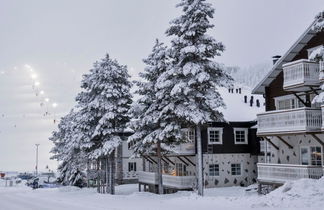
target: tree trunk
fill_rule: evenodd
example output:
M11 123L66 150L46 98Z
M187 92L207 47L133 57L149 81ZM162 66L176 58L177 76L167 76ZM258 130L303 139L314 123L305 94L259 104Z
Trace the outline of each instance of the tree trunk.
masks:
M100 173L99 174L100 171L100 162L99 161L101 160L97 159L96 161L97 165L97 192L100 193L100 175L99 177Z
M115 194L115 163L114 165L115 157L114 152L112 152L109 156L108 166L109 168L109 179L107 193L111 194L111 195Z
M201 129L200 125L198 125L196 126L197 144L197 174L198 180L197 185L198 191L198 195L202 196L204 195L203 186L203 159L202 150L201 133Z
M161 155L161 143L159 140L157 143L157 173L158 189L158 194L163 194L163 189L162 172L162 165L161 158L162 160Z
M106 193L110 192L109 191L109 168L108 170L109 160L108 161L109 157L108 155L105 159L105 175L106 175L105 177L106 181L105 179L106 187Z

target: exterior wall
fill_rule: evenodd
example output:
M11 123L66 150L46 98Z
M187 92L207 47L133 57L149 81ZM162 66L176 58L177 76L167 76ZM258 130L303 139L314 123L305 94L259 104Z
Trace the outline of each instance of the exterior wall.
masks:
M122 179L122 183L136 183L138 179L138 171L142 171L143 169L143 163L142 158L129 158L133 155L133 151L128 149L128 145L127 141L123 141L122 144L121 150L121 154L122 154L120 158L122 163L119 169L120 170L121 170ZM135 162L136 164L136 171L129 171L128 166L130 162Z
M259 157L253 155L247 154L204 154L203 160L204 166L204 173L205 187L208 188L216 187L239 186L247 186L256 182L257 173L257 169L256 165ZM237 176L231 175L231 164L240 162L241 166L241 175ZM219 164L219 176L209 176L209 164Z
M270 163L281 164L301 164L300 153L300 149L301 147L318 146L322 146L310 135L308 135L304 134L306 135L301 135L283 136L282 138L293 147L292 149L288 148L288 146L282 142L282 141L275 137L268 138L273 142L273 143L279 147L279 150L278 150L271 146L271 150ZM321 135L317 135L323 142L324 136L324 134L319 134ZM322 147L322 151L323 153L323 149Z
M259 138L257 138L256 133L256 129L251 129L252 126L256 125L256 122L253 121L249 122L242 122L216 123L212 123L202 129L201 135L202 141L202 147L203 153L214 154L220 154L241 153L249 153L253 155L258 155L260 150ZM222 128L223 132L222 136L223 142L222 144L208 144L208 133L207 131L208 127ZM248 144L235 144L234 137L234 128L248 128Z

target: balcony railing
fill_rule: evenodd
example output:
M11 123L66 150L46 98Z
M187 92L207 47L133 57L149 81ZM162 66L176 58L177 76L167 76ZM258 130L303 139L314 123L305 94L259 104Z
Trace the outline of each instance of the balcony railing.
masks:
M291 181L300 179L305 178L316 179L320 179L323 175L323 167L321 166L296 165L284 164L273 164L259 163L257 164L258 172L258 180L262 182L279 183L283 183L287 181Z
M320 61L320 62L319 66L320 64L319 70L320 68L319 80L322 82L324 82L324 61Z
M167 175L163 174L162 176L163 186L171 188L180 189L192 189L195 185L196 180L195 176L177 176ZM140 183L152 184L157 185L157 173L151 172L146 172L143 171L139 172L139 178L138 178Z
M312 108L304 107L302 108L285 110L281 110L271 111L260 114L257 115L258 125L258 129L257 134L260 135L274 134L287 133L301 133L314 132L321 131L322 123L322 114L321 109L317 108Z
M303 59L292 62L283 65L283 71L284 77L283 88L285 89L294 90L294 89L298 90L302 90L301 88L308 86L318 86L319 84L319 71L320 67L318 63Z

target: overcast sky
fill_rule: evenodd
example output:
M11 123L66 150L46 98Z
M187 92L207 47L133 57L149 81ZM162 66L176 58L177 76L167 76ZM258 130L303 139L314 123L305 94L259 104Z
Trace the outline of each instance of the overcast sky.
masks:
M178 0L54 0L50 1L38 0L0 0L0 152L0 170L34 170L35 164L35 144L40 142L40 170L44 170L46 165L55 170L56 163L49 160L49 151L52 146L48 139L55 126L53 112L57 116L68 111L73 105L74 98L78 90L81 75L91 68L93 62L103 57L107 53L129 67L130 73L134 76L143 69L142 59L150 53L155 38L160 38L168 44L164 34L170 20L178 16L181 12L174 7ZM235 65L243 67L271 61L271 56L284 53L313 20L315 15L324 9L324 0L210 0L216 10L215 17L212 21L216 27L210 34L226 45L226 52L216 60L227 65ZM51 116L43 116L47 108L40 106L41 96L36 96L32 86L32 80L25 64L30 65L38 75L39 90L44 90L46 95L50 100L48 107ZM54 110L50 105L54 102L58 103L58 107Z

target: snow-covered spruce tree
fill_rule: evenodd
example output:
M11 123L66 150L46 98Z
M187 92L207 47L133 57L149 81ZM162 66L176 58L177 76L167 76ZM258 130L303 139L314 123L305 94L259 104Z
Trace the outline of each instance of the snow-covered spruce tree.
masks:
M182 122L182 124L196 127L197 143L198 194L203 196L203 189L201 143L201 125L211 121L223 121L223 114L217 110L225 105L217 89L219 87L226 87L232 84L232 79L226 72L223 66L214 61L215 56L219 56L224 49L224 45L207 34L208 29L215 27L210 23L209 19L213 18L214 10L211 5L204 0L182 0L177 6L182 8L183 14L171 22L171 26L165 33L172 38L170 51L171 61L171 67L158 78L156 86L158 90L156 99L164 101L162 110L159 117L160 119L168 124L160 135L169 137L177 133L178 128L173 126Z
M95 63L89 74L85 74L81 83L82 92L78 94L76 99L78 103L78 107L83 115L83 119L79 122L81 127L84 132L80 134L86 152L89 159L102 159L106 160L106 174L108 172L109 176L106 176L107 187L106 192L114 195L115 179L114 175L115 169L114 165L115 159L114 153L116 148L121 144L121 140L120 136L125 128L126 124L129 120L129 116L128 112L132 102L130 92L131 84L129 80L129 75L127 71L127 67L119 64L116 60L112 60L107 53L105 58L100 61Z
M158 137L161 129L159 118L160 108L160 101L157 101L155 96L156 94L155 86L158 78L163 72L165 72L168 66L167 47L157 39L150 55L142 61L146 64L145 71L139 74L143 81L136 81L138 88L136 92L140 97L136 103L135 103L130 111L135 120L130 123L131 127L135 132L129 139L130 142L134 142L134 147L133 147L135 154L143 155L146 153L150 153L154 152L152 148L156 149L157 160L158 188L159 194L163 194L162 175L161 152L161 143L169 144L168 139L161 139Z
M53 142L54 146L51 151L54 155L50 158L59 161L58 171L60 175L59 180L62 184L66 185L70 185L77 186L81 187L85 185L85 178L86 161L85 156L78 141L77 135L77 131L75 128L76 122L76 118L79 114L72 109L71 112L62 118L58 126L58 130L53 132L51 137L48 139Z

